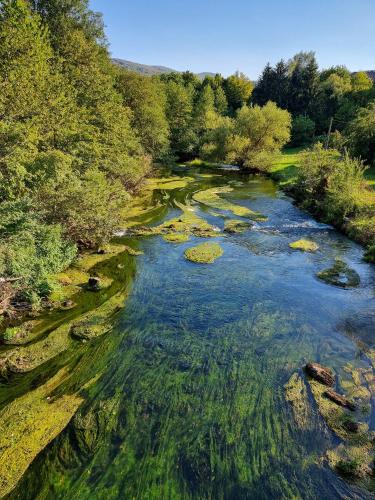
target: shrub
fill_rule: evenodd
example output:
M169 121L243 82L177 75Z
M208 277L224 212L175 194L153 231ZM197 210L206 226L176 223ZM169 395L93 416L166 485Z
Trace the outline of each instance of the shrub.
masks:
M315 131L315 122L306 116L299 115L294 117L292 121L291 144L294 146L302 146L311 144L313 142Z

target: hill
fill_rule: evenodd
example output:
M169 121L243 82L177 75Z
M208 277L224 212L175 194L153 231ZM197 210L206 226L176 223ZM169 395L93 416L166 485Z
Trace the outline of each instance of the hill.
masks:
M168 67L163 66L151 65L147 65L117 58L112 58L113 62L126 69L148 76L156 75L166 73L176 72L180 72ZM216 73L208 72L203 72L196 75L203 80L207 76L214 76Z

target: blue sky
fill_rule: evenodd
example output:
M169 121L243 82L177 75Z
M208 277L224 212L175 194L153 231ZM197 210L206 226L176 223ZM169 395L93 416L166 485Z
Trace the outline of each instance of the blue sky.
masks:
M321 68L344 63L350 70L375 69L375 0L135 0L90 0L91 8L103 13L112 56L147 64L163 65L179 70L220 72L226 76L237 70L242 71L252 78L257 77L267 61L274 63L282 58L287 59L300 50L314 50Z

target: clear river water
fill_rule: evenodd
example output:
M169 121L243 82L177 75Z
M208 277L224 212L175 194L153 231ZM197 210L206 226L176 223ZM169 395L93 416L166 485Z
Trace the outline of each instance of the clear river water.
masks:
M94 383L83 392L85 401L64 431L33 462L10 498L33 499L288 499L373 498L373 494L355 481L343 478L325 461L326 452L340 444L340 438L328 428L310 393L311 414L306 425L300 426L285 395L285 385L295 371L304 377L302 367L309 361L316 361L333 369L338 376L346 376L345 367L367 370L372 369L369 353L375 346L375 267L362 261L363 249L329 226L318 222L295 206L270 179L228 171L187 170L181 167L173 175L192 178L184 187L154 190L153 201L157 209L150 223L153 227L181 214L181 204L216 228L217 236L208 240L220 244L224 252L213 264L197 264L184 259L184 250L207 239L191 235L190 241L177 244L165 241L161 235L133 236L144 255L132 258L131 290L122 308L111 320L111 331L74 351L60 356L24 379L20 375L12 385L27 387L26 380L36 386L66 364L72 372L68 390L76 390L84 378L98 376ZM232 187L222 196L231 202L264 214L268 220L255 222L250 229L234 234L221 232L229 219L242 219L228 211L194 201L193 193L219 186ZM335 258L340 258L360 275L360 286L348 289L332 286L317 278L317 272L332 266ZM311 253L291 249L288 244L301 238L312 240L319 245L319 251ZM370 430L375 428L374 398L371 392L367 422Z

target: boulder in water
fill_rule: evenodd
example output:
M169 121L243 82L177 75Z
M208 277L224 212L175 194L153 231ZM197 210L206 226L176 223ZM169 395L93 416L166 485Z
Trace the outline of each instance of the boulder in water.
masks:
M352 411L356 411L356 405L345 397L339 394L333 390L332 389L328 389L324 392L324 396L326 397L338 405L347 408Z
M317 363L308 363L305 367L306 373L312 378L316 380L321 383L330 387L334 385L334 378L333 374L331 370Z

